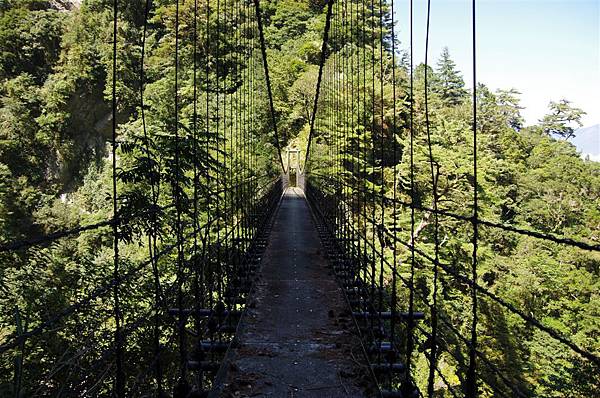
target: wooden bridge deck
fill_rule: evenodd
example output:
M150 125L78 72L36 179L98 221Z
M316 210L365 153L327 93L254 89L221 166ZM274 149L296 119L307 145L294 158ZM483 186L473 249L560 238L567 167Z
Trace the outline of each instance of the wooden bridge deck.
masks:
M233 352L221 397L364 397L370 383L360 377L366 372L360 368L359 362L362 358L358 338L342 293L329 269L307 203L301 190L297 188L287 188L276 216L270 239L263 258L259 279L239 336L239 345Z

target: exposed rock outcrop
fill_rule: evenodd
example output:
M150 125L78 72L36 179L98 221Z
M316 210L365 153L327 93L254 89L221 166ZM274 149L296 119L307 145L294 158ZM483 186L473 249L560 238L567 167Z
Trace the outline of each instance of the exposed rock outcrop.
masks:
M50 3L52 7L58 9L58 10L67 11L72 10L79 7L81 4L83 0L50 0Z

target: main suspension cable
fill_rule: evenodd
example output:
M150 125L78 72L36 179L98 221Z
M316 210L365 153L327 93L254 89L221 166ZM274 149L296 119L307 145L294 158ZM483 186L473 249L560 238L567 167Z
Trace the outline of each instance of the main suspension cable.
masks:
M268 97L273 131L274 131L276 148L278 152L278 156L281 168L284 174L288 172L284 165L281 150L281 144L278 132L277 121L273 98L271 82L270 79L265 40L264 36L262 18L262 14L260 6L260 0L253 0L255 5L256 19L258 26L258 31L263 64Z
M311 146L312 139L314 134L316 118L320 92L324 66L327 58L327 52L329 37L329 29L330 31L333 3L337 0L328 0L327 5L327 11L320 58L319 69L315 93L310 122L310 128L305 157L304 166L305 170L307 168Z

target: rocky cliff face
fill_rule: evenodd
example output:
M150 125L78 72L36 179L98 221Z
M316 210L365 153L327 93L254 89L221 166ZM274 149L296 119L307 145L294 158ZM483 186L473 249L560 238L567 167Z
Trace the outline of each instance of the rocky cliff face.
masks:
M61 10L66 11L71 10L80 6L83 0L51 0L50 2L52 6L53 7L59 10Z

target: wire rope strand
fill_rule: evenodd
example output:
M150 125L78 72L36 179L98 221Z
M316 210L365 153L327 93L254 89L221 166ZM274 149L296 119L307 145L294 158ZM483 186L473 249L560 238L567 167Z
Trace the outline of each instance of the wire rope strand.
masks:
M380 74L379 78L380 82L380 105L381 107L379 116L380 118L380 138L379 142L380 148L379 158L380 168L380 175L379 175L381 187L380 197L381 209L381 221L378 227L379 241L381 252L379 266L379 296L378 300L379 310L379 327L383 329L383 324L381 318L381 313L383 312L384 300L383 296L384 282L384 251L385 241L383 232L385 228L385 207L384 203L385 191L385 179L384 166L385 162L384 155L384 111L385 107L384 98L384 19L384 4L383 0L379 0L379 47L380 45L379 54ZM395 350L395 345L393 339L390 339L392 349Z
M210 157L211 149L212 136L211 127L211 110L210 103L211 95L210 62L212 54L212 37L210 33L211 6L210 0L206 0L205 8L206 26L206 41L205 84L206 88L205 109L205 132L206 136L205 147L206 155ZM207 215L207 219L211 219L211 214L212 196L210 187L211 185L211 176L210 169L206 169L206 181L207 187L206 191L205 206ZM212 285L210 280L204 281L206 286L206 290L203 295L202 307L206 304L205 299L205 295L208 300L208 305L212 306ZM209 258L212 251L212 240L211 227L205 233L205 238L207 246L208 256ZM204 271L201 275L204 280ZM203 334L199 334L200 339Z
M175 179L173 186L173 191L176 213L176 222L175 226L177 246L177 306L179 310L178 325L178 333L180 369L178 388L183 388L187 383L186 379L187 373L187 346L185 328L186 319L183 313L183 294L184 275L183 262L184 250L183 246L182 225L181 202L180 140L179 129L179 53L180 42L179 35L180 12L179 5L179 0L176 0L175 7L175 39L174 80L174 131L175 149L174 153Z
M375 140L376 122L376 69L376 32L375 21L376 17L375 8L375 1L371 0L370 4L371 12L370 16L371 22L371 35L371 89L371 138L370 142L371 148L371 166L370 174L372 187L370 192L371 216L373 220L376 220L376 199L377 197L374 178L375 178L376 156L376 144ZM372 251L370 260L371 268L371 286L370 303L376 302L376 280L377 276L376 265L376 253ZM376 223L373 221L371 225L371 247L375 249L376 235ZM371 330L373 330L375 318L370 316Z
M159 395L163 393L162 380L162 371L160 357L161 350L160 341L160 321L161 289L160 275L158 268L158 262L155 258L154 253L158 252L157 245L157 232L158 226L157 222L156 211L151 211L151 226L148 238L148 247L149 257L151 261L154 281L154 307L153 343L154 355L156 359L154 363L155 374L157 383L157 390ZM156 170L157 165L155 160L152 155L150 147L150 141L147 130L144 95L145 83L145 62L148 20L149 15L152 4L152 0L146 0L145 6L142 39L140 67L140 109L144 142L144 149L148 158L152 166L150 172L151 199L153 210L158 209L158 194L159 190L156 186L156 180L160 181L160 170Z
M410 195L411 199L410 206L410 239L411 243L410 254L409 298L409 308L408 306L409 318L407 328L406 350L407 372L410 376L410 371L412 364L412 357L414 346L414 287L415 265L415 253L414 249L415 233L415 200L416 196L415 183L414 144L414 56L413 51L414 45L414 31L413 27L414 7L413 0L410 0L409 7L409 27L410 75L410 86L409 90L410 106L409 113L410 145Z
M120 274L119 263L119 225L117 177L117 122L118 104L116 84L117 74L118 8L118 0L113 0L113 32L112 65L112 132L111 148L112 164L112 199L113 215L114 221L112 225L113 231L113 278L118 279ZM125 376L123 367L124 347L121 328L122 318L122 314L120 306L119 285L115 284L113 288L115 327L114 337L115 343L116 364L115 387L115 396L120 397L125 397Z
M439 220L437 211L438 205L437 175L434 166L435 161L433 156L431 132L431 126L429 112L429 103L428 58L430 35L431 1L428 0L427 5L426 39L425 50L425 73L424 80L425 84L424 88L425 92L425 122L432 189L434 216L434 247L433 290L432 294L433 302L431 309L431 349L429 363L430 363L428 381L428 394L430 398L434 395L435 370L437 358L437 316L438 308L437 304L438 296L438 285L439 243ZM411 243L414 247L415 242Z
M471 287L472 315L471 334L469 346L469 352L468 383L467 397L474 398L478 395L476 368L477 333L478 315L478 298L476 286L477 282L478 240L479 233L478 230L478 190L477 155L477 90L476 57L476 0L472 0L471 4L472 10L472 72L473 84L472 101L473 123L472 127L473 151L473 214L472 219L473 233L472 242L473 248L472 255L471 278L473 282Z
M193 34L193 123L192 127L193 137L193 209L193 221L192 223L194 232L193 236L192 259L192 263L194 275L194 305L196 309L200 309L200 273L198 259L198 233L197 229L199 221L198 196L199 175L198 168L198 88L198 24L198 0L194 0L193 7L193 22L192 26ZM200 333L200 327L199 320L195 317L194 324L196 332Z
M391 38L392 44L391 48L392 64L392 128L393 150L393 198L395 199L397 195L397 170L398 156L397 133L397 118L396 114L397 110L396 99L396 47L395 24L395 17L394 0L391 0ZM397 237L397 207L395 202L392 209L393 230L394 240L392 247L392 294L390 306L391 313L390 332L390 341L395 342L396 340L395 332L396 332L395 326L397 313L397 276L396 278L398 264L397 253L397 245L395 241ZM406 378L410 378L410 370L407 366ZM409 318L412 319L412 313L409 313Z
M362 81L363 101L363 162L364 166L361 175L361 185L366 187L368 168L368 135L367 122L368 118L367 99L367 0L361 0L362 6L362 10L361 14L362 20L362 67L363 77ZM363 242L363 253L361 253L361 260L364 264L363 269L363 280L365 287L368 280L369 265L368 256L368 243L366 239L361 239ZM363 198L363 207L358 210L362 213L364 236L367 236L367 193L365 189L361 195ZM365 310L366 300L361 304Z
M217 0L216 11L216 58L215 62L216 66L215 81L216 100L215 103L216 108L215 112L215 126L216 130L215 137L215 150L217 167L215 173L215 180L217 189L221 183L221 172L222 168L220 156L221 151L220 144L220 134L221 116L220 111L221 99L220 91L221 93L220 79L221 67L221 41L223 40L221 32L222 29L221 24L221 0ZM221 221L221 195L217 194L215 197L216 231L215 252L215 270L211 274L214 283L215 274L221 276L221 241L220 237ZM216 279L216 299L220 301L221 295L221 278ZM211 308L214 304L214 295L211 293ZM211 338L214 338L214 332L211 332Z

